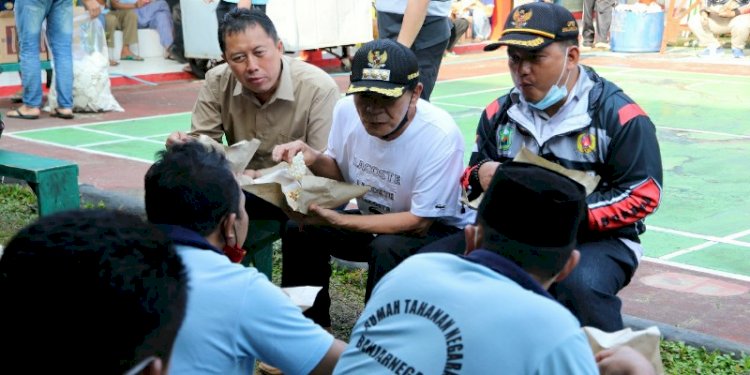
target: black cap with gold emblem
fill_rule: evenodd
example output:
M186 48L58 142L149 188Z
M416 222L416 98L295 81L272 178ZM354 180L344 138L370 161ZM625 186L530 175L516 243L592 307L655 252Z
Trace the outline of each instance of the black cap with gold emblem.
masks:
M417 59L413 51L395 41L388 39L377 39L362 45L355 54L352 60L352 67L349 87L346 94L366 92L372 92L391 97L400 97L406 89L415 87L419 76L419 69Z
M498 42L485 46L484 51L492 51L503 45L517 47L530 50L539 50L556 41L577 40L579 32L577 23L570 11L563 7L555 4L543 2L535 2L522 5L513 9L505 22L504 29Z

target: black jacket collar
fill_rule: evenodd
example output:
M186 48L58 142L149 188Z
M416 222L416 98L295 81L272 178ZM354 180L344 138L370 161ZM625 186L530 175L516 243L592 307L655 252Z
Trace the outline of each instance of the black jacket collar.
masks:
M469 261L480 264L489 268L502 275L507 277L522 287L535 293L548 298L554 299L545 289L524 270L516 264L504 257L491 251L482 249L477 249L466 255L461 257Z
M165 224L157 224L158 227L176 244L188 246L213 251L224 256L224 252L210 244L206 239L196 232L180 226Z

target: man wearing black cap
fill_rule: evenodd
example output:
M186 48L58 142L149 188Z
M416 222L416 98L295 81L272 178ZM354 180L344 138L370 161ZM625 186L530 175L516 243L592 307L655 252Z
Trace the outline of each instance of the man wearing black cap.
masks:
M596 74L591 68L579 65L578 28L572 14L562 6L540 2L520 6L511 11L499 42L486 46L490 50L507 45L508 64L515 86L510 92L489 104L481 116L477 131L477 143L461 182L472 200L487 188L498 165L513 159L523 148L565 167L601 177L599 184L587 198L588 218L579 235L581 262L571 275L551 289L552 294L575 314L583 325L593 326L609 332L622 329L621 302L616 295L630 280L643 253L638 236L645 231L643 220L657 209L660 202L662 181L662 165L655 127L645 112L615 85ZM516 211L504 210L503 214L515 216Z
M425 244L458 231L472 219L459 203L460 187L456 182L461 173L464 148L460 131L450 115L420 98L419 68L414 53L403 45L388 39L379 39L363 45L353 57L349 96L339 101L334 110L333 123L326 151L320 152L300 141L277 146L272 153L274 160L290 162L298 152L302 152L306 164L315 175L370 187L370 191L357 200L358 211L343 212L310 206L311 215L289 224L282 238L283 263L282 286L307 285L324 286L313 306L305 314L324 327L330 326L328 283L330 275L330 253L339 258L369 262L367 297L378 279Z
M530 164L508 162L498 169L478 210L477 224L465 227L466 255L461 257L451 254L419 254L406 260L378 283L363 313L353 329L350 342L335 369L336 374L379 374L394 366L403 368L400 373L425 374L457 373L470 374L504 373L511 374L598 374L595 360L586 338L574 316L545 291L552 283L565 278L578 263L579 253L575 250L577 229L585 216L585 189L577 183L558 173Z

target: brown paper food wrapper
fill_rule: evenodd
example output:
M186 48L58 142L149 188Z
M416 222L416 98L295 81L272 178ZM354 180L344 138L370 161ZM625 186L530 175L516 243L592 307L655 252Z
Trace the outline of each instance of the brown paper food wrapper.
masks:
M284 161L271 168L260 170L261 177L257 178L250 183L241 184L243 189L285 210L292 210L304 214L308 214L308 207L313 203L325 208L335 208L348 202L353 198L360 197L368 191L369 187L350 184L322 177L314 176L308 169L304 176L299 180L294 179L288 172L289 164Z
M230 146L226 146L205 135L201 134L196 137L196 141L202 144L208 148L224 154L230 165L232 172L237 176L241 176L260 145L260 141L256 139L248 140L243 140ZM241 185L243 181L239 178Z
M621 346L628 346L642 354L653 366L657 375L665 374L660 353L660 332L657 326L648 327L646 330L634 331L629 328L610 333L604 332L596 328L587 326L582 328L588 338L592 350L595 355L599 352L603 350Z
M520 152L516 156L513 161L536 165L559 173L568 177L584 186L587 195L591 194L598 185L601 176L595 175L591 175L586 172L568 169L557 164L549 161L533 153L526 148L522 148ZM477 209L483 197L484 193L472 201L469 201L465 190L462 197L463 202L473 209Z

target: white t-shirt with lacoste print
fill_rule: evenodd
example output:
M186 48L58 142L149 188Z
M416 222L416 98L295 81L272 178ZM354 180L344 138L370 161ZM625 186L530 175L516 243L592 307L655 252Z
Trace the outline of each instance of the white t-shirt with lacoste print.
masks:
M394 140L386 141L368 134L357 113L352 96L340 99L334 110L333 121L326 154L335 159L346 182L370 187L370 191L356 201L362 214L370 214L408 212L420 217L435 218L444 224L461 228L474 221L474 211L460 205L460 177L463 170L464 141L459 129L452 117L445 111L419 98L415 116L402 134Z

